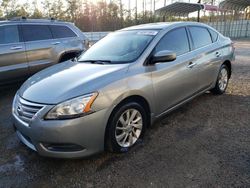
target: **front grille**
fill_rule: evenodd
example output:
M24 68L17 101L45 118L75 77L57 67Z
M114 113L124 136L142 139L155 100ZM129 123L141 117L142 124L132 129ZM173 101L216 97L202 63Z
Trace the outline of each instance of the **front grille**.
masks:
M32 119L44 106L44 105L39 104L30 102L23 99L19 97L18 96L16 103L16 107L15 112L16 110L16 115L23 121L28 124L30 123Z

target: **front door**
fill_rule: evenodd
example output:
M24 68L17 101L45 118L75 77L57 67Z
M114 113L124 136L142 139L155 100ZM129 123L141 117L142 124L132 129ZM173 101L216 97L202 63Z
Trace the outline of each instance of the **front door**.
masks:
M155 64L152 68L152 80L153 84L156 103L157 115L159 115L164 112L168 109L174 106L193 95L198 90L197 69L193 61L193 57L190 51L189 39L188 38L187 31L185 27L181 27L170 31L164 36L155 48L155 52L166 50L172 51L176 53L177 57L175 61L163 63L159 63Z

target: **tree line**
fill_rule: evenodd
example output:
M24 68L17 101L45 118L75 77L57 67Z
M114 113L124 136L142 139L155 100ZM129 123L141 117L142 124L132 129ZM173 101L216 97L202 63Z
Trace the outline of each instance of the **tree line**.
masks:
M30 1L28 0L23 4L18 4L18 0L2 0L0 10L0 14L1 20L24 16L25 17L34 19L45 18L54 18L58 20L68 21L73 22L83 31L110 31L115 30L120 28L137 24L159 21L159 19L154 16L152 8L150 11L144 10L138 12L137 6L128 10L124 8L122 0L101 0L95 3L91 2L91 0L41 0L39 4L37 0ZM143 2L143 5L146 5L146 0L137 0ZM128 0L130 5L130 1L135 1L133 0ZM154 0L154 2L160 0Z
M2 0L0 8L0 15L1 19L8 19L16 17L24 16L28 18L38 19L39 18L54 18L58 20L61 20L73 22L83 31L111 31L130 26L145 23L162 21L162 18L154 14L155 6L156 3L163 3L162 6L166 5L166 3L170 0L127 0L126 9L122 0L100 0L94 3L89 0L38 0L28 0L22 4L18 4L18 0ZM200 3L207 3L214 4L215 0L204 0ZM171 21L184 19L182 18L169 18ZM134 7L130 6L132 1L135 5ZM191 18L191 20L195 20L195 18Z

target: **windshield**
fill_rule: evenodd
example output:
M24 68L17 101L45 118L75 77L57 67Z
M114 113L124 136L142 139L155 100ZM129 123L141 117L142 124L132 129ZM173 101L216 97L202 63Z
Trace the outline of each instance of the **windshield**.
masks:
M153 30L136 30L131 31L121 31L112 33L105 37L95 44L89 49L79 57L78 61L83 61L87 62L88 61L92 62L96 61L100 62L101 61L108 62L113 64L117 63L127 63L132 62L139 58L139 57L149 44L158 32L159 31Z

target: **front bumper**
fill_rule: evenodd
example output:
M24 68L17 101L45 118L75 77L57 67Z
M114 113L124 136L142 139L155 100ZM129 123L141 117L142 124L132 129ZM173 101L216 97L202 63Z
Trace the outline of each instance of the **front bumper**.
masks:
M14 125L17 134L20 140L27 146L32 149L36 151L43 156L59 158L77 158L89 156L100 152L104 150L104 146L105 130L108 119L108 110L104 109L94 113L87 115L83 117L74 119L66 120L44 120L40 118L41 114L34 118L28 126L21 120L18 117L15 113L13 113Z

